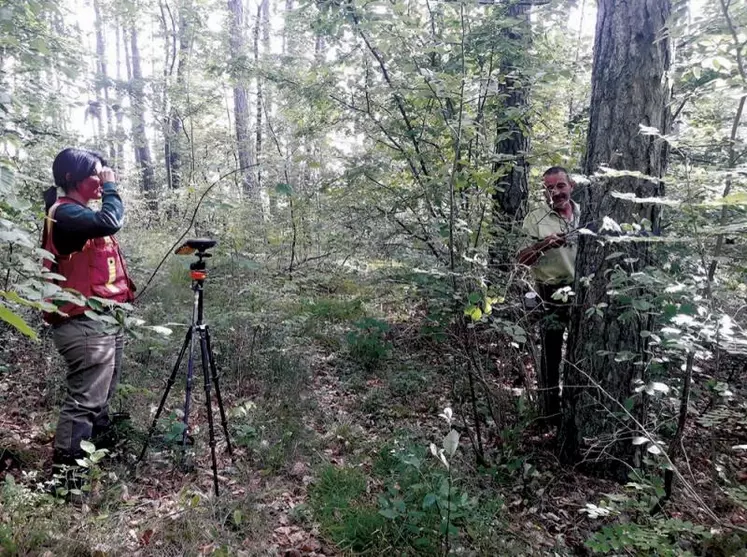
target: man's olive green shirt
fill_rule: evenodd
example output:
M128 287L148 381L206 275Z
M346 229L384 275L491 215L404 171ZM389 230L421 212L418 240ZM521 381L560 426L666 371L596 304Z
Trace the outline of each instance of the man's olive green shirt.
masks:
M568 238L565 246L548 250L544 252L532 267L533 273L538 283L552 285L568 285L573 283L575 274L575 262L577 250L576 235ZM567 221L547 205L528 213L523 222L523 231L525 235L523 246L528 247L542 240L552 234L566 234L578 228L580 219L580 208L575 202L571 201L573 209L573 217L571 221Z

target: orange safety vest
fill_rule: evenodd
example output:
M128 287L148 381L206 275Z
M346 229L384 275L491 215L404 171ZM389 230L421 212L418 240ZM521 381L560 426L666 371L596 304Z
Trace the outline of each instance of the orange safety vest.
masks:
M50 208L42 235L42 247L54 255L57 263L45 260L44 266L58 274L63 276L67 279L52 281L66 289L75 291L87 298L94 296L118 302L131 302L134 298L134 284L129 277L124 259L116 239L112 236L88 239L81 250L67 255L60 255L54 245L52 233L55 211L61 204L78 203L71 199L62 197ZM85 313L90 308L69 302L59 307L59 311L71 317ZM59 314L43 312L45 321L52 324L60 323L67 318Z

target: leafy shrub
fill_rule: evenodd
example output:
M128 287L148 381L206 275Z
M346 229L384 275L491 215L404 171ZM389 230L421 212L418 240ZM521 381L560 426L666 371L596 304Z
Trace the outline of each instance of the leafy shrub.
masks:
M379 513L387 519L387 536L390 544L402 539L408 540L418 552L429 555L439 553L445 536L454 537L459 534L459 526L464 525L477 507L477 498L471 498L450 476L449 470L438 465L437 460L428 454L425 447L415 445L406 447L393 447L381 452L374 466L375 473L381 477L385 487L383 492L378 495Z
M616 555L626 551L631 551L637 555L676 556L691 554L690 550L713 537L709 528L678 519L650 515L650 510L664 493L660 478L650 477L636 473L632 475L633 481L626 485L631 495L617 495L601 501L599 505L588 504L584 511L593 519L624 514L638 517L635 523L631 522L604 525L586 541L586 546L595 553Z
M676 519L654 520L649 524L644 525L633 523L609 525L604 527L587 541L586 545L596 553L607 554L618 554L624 551L631 551L637 555L676 556L685 554L685 545L691 545L693 540L710 538L711 534L707 528L689 522Z

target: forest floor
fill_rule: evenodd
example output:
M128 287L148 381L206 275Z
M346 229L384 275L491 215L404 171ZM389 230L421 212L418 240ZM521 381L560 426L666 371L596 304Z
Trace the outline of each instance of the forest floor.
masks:
M170 323L175 332L166 340L143 330L128 341L124 376L114 406L133 415L131 428L109 456L95 466L91 493L82 507L66 504L42 493L48 476L64 366L45 332L37 343L8 330L0 353L0 555L570 555L612 552L613 554L738 555L744 542L721 524L747 525L745 510L714 488L720 468L745 469L745 459L711 462L715 443L737 444L747 430L734 416L721 416L720 428L729 420L730 435L692 424L688 436L701 442L688 444L689 480L704 504L678 490L660 521L646 516L662 490L658 473L644 476L628 488L563 467L555 458L553 435L535 425L531 402L519 376L508 370L507 360L529 370L528 357L487 345L487 384L477 387L494 395L480 396L474 410L464 375L455 371L458 356L449 339L423 336L425 311L398 282L370 276L365 282L353 276L297 276L293 282L272 278L242 288L225 269L207 307L235 451L232 463L215 412L220 496L214 496L201 376L196 379L190 424L196 442L185 455L169 440L180 437L180 407L184 399L182 372L166 406L159 433L144 463L134 462L179 347L184 329L178 314L189 306L189 283L179 277L180 263L172 265L171 284L155 289L137 313L150 324ZM451 406L461 441L448 470L429 450L430 442L439 447L450 428L439 414ZM484 420L479 439L487 462L477 466L472 444L477 444L471 413L476 409ZM711 537L724 533L718 550L708 550Z

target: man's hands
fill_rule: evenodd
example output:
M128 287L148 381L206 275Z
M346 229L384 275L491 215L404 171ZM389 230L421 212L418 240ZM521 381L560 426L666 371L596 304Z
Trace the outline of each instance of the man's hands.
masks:
M540 251L558 248L566 245L566 235L553 233L548 236L536 245L544 244Z
M116 182L116 177L115 173L111 168L107 167L103 167L99 175L102 184L109 182Z
M558 248L566 245L566 235L553 233L549 235L540 241L526 248L519 253L518 260L520 264L530 266L534 265L544 253L549 250Z

